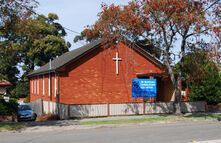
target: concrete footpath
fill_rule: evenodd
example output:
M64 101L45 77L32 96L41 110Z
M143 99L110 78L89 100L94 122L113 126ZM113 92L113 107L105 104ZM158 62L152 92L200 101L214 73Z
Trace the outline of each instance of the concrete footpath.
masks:
M201 114L200 113L200 118L185 118L182 116L168 115L150 115L130 116L116 116L110 117L90 118L80 119L60 120L51 121L37 122L23 122L23 124L27 127L17 131L12 131L15 132L40 132L58 130L63 130L82 129L86 129L105 128L109 128L118 127L139 125L162 124L186 123L191 122L220 122L215 118L209 118L205 113L205 117ZM119 124L102 124L103 121L121 121L121 123ZM102 123L95 124L81 125L86 122L88 123L93 122L100 122ZM126 122L126 120L139 120L142 122L132 122L130 123ZM147 120L149 119L153 119L153 121L144 121L142 120ZM187 114L183 116L190 116L192 114ZM164 118L165 117L168 119L156 120L159 119ZM216 113L219 114L221 113ZM125 124L124 122L125 119Z
M32 127L27 129L20 132L0 132L0 142L3 143L64 143L126 143L187 143L220 143L221 135L221 122L217 121L206 120L202 121L190 121L182 122L184 121L168 122L150 122L131 124L109 125L92 125L88 126L82 125L54 126L46 127L44 126L39 129L35 129L39 126ZM70 120L66 122L71 122Z

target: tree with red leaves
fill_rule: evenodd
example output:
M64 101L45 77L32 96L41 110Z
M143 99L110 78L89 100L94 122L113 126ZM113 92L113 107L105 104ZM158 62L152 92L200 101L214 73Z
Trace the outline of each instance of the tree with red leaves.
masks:
M87 41L91 41L95 39L102 38L109 40L115 39L119 40L126 38L134 42L140 39L149 39L152 41L157 41L159 47L162 49L163 53L162 59L167 68L176 93L175 100L176 113L181 113L180 106L181 97L180 90L180 84L182 76L183 63L186 51L191 47L201 47L206 45L210 42L206 36L211 36L210 40L214 40L215 34L220 31L220 14L221 0L148 0L138 0L129 3L124 6L117 6L113 4L109 6L105 4L102 5L102 11L98 14L99 18L94 25L86 27L79 37L76 37L76 41L80 39L86 39ZM171 56L173 53L174 49L179 50L180 70L177 76L175 75L173 69L173 65L171 61ZM220 35L217 35L218 39L220 40Z
M194 46L202 44L205 42L202 38L203 36L211 34L214 27L218 22L218 20L211 20L211 18L215 16L214 10L221 5L219 0L203 0L199 1L193 0L166 0L168 1L160 0L148 0L143 2L144 7L143 8L144 13L145 17L149 20L151 24L151 28L154 34L155 39L161 39L162 43L163 56L163 60L166 65L176 92L175 100L176 106L176 113L180 113L180 103L181 99L180 88L179 84L183 75L182 70L184 65L184 61L185 53L188 49L188 45L194 45ZM176 79L171 65L170 58L171 53L173 47L179 49L180 53L180 70L177 77Z
M133 40L137 39L141 36L142 38L142 36L146 37L147 33L150 29L150 24L148 20L149 19L144 18L142 14L140 12L141 5L138 4L140 3L135 2L131 2L127 4L129 5L121 6L120 6L112 4L109 6L105 4L102 4L102 10L98 15L99 17L98 21L96 21L94 25L90 26L86 26L84 30L82 31L80 36L75 37L75 41L85 39L90 42L90 41L95 40L100 38L104 38L108 40L118 39L119 40L123 38L131 39Z

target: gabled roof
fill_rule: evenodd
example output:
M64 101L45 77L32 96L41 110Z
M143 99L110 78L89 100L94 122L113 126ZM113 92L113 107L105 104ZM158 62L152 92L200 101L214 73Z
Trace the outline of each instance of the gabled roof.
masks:
M51 61L51 68L50 66L50 62L46 64L38 69L30 73L28 76L30 76L42 74L52 72L61 67L67 64L77 58L83 54L84 54L100 45L102 41L103 40L98 40L93 42L92 42L77 49L65 53Z
M88 53L94 49L100 46L104 40L100 39L100 40L95 41L88 44L77 49L73 50L69 52L67 52L51 61L51 65L50 67L50 62L46 64L38 69L32 72L28 75L30 77L36 75L40 75L46 73L54 72L55 71L59 68L64 66L75 60L76 60L81 56L87 53ZM156 64L158 66L162 68L165 66L159 61L159 60L143 49L137 45L135 45L134 49L143 55L149 60Z
M11 86L12 84L8 81L4 80L0 80L0 87L1 87L5 86L3 87L7 86Z

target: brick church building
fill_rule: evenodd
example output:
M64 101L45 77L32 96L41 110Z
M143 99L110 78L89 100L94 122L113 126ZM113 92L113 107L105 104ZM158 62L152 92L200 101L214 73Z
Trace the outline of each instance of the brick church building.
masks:
M40 99L53 103L57 103L73 105L88 105L105 104L138 103L142 103L148 99L140 98L132 98L131 91L132 78L157 78L157 96L155 100L156 102L161 101L169 102L174 100L174 90L171 82L164 65L157 59L145 50L137 45L135 44L128 44L125 42L121 42L113 44L109 44L101 40L97 40L79 48L64 54L54 59L45 65L29 74L30 88L30 102Z

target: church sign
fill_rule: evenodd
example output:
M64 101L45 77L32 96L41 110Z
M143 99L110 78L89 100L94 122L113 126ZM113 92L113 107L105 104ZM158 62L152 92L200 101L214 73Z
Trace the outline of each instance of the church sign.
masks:
M132 97L135 98L141 98L143 97L147 98L156 97L157 91L157 80L155 79L143 79L136 78L132 79Z

